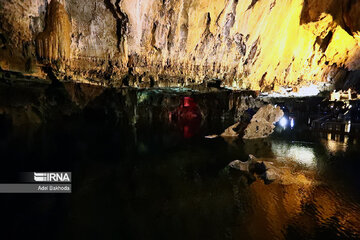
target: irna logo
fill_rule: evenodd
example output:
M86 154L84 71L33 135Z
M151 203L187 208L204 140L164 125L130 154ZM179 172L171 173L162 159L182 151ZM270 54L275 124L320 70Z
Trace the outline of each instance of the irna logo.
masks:
M63 172L50 172L42 173L34 172L34 180L37 182L70 182L70 178L69 173Z

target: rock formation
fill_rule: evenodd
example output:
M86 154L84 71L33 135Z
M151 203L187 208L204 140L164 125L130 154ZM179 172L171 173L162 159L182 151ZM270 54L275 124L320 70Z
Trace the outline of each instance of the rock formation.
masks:
M249 89L265 91L276 91L282 86L291 86L296 90L309 84L344 82L360 69L360 55L359 39L360 22L358 15L360 8L358 1L348 0L216 0L212 1L198 0L70 0L40 0L28 1L13 0L0 2L0 68L8 70L13 70L39 76L45 76L42 66L49 63L43 60L67 60L66 66L50 65L60 80L71 79L75 81L117 85L142 86L142 82L153 82L152 86L181 86L201 83L210 79L221 79L222 85L239 89Z
M274 124L280 120L283 116L284 114L280 107L279 106L275 107L273 105L269 104L268 105L261 107L251 120L250 124L247 127L244 132L245 133L243 137L245 139L251 139L264 138L269 136L273 131L275 127Z
M239 160L235 160L229 163L228 166L233 169L241 171L241 172L246 174L250 179L255 177L254 176L255 174L259 177L265 181L263 182L269 183L274 181L277 180L283 181L283 182L287 180L286 178L282 176L282 173L285 177L285 171L279 169L273 165L273 162L263 161L250 154L248 160L245 162Z
M236 129L239 125L241 123L235 123L235 124L231 126L226 129L225 130L220 136L225 137L238 137L239 135L239 133L233 129Z
M64 61L70 59L70 47L71 41L70 37L71 33L71 24L68 16L64 6L55 0L50 3L46 21L46 25L44 31L39 34L36 39L36 43L37 55L41 58L46 59L51 61L56 60Z

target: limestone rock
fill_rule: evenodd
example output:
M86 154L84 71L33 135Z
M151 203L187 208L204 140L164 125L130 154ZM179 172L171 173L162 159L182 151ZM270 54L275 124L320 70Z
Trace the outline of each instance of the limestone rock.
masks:
M71 42L70 38L71 32L71 24L67 13L63 5L56 0L52 0L49 6L47 19L46 24L44 31L39 34L36 39L36 46L38 57L49 60L59 60L64 61L70 59L70 46Z
M274 124L280 120L283 116L284 114L280 107L279 106L275 107L273 105L269 104L268 105L261 107L251 120L250 124L247 127L244 132L245 133L243 137L245 139L249 139L264 138L269 136L273 131L275 127Z
M244 162L239 160L235 160L229 163L228 166L235 169L247 172L253 172L255 169L255 165L257 165L258 164L257 159L256 157L250 154L249 153L249 158Z
M253 162L256 162L257 160L257 159L254 155L250 154L249 155L249 160Z
M279 178L279 173L273 168L271 168L267 170L266 171L264 174L264 179L267 181L274 181Z
M238 137L239 135L240 134L236 131L234 129L238 127L240 123L237 123L227 128L221 135L221 137Z
M228 0L165 0L116 0L30 0L1 1L0 14L0 68L8 70L15 70L39 75L41 64L35 57L36 53L44 59L64 59L69 62L65 69L57 69L59 78L83 82L101 83L112 86L122 85L141 86L150 79L154 86L181 86L204 83L209 79L218 79L222 81L221 85L237 89L247 89L266 91L275 90L283 86L293 87L297 89L315 82L319 87L322 82L335 81L333 74L336 69L342 68L346 71L360 71L359 2L351 0L302 0L290 1L286 0L266 1L246 0L242 1Z
M248 176L252 176L252 177L256 176L253 174L255 174L261 178L266 183L270 183L276 180L282 180L283 176L283 172L279 169L274 166L272 162L265 161L261 161L254 156L250 154L249 159L245 162L239 160L235 160L229 163L228 166L233 169L239 170L244 173Z
M205 136L205 138L209 139L213 139L218 137L218 135L214 134L212 135Z
M241 170L239 171L249 172L250 168L250 161L244 162L243 162L239 160L235 160L235 161L230 162L228 166L234 169Z

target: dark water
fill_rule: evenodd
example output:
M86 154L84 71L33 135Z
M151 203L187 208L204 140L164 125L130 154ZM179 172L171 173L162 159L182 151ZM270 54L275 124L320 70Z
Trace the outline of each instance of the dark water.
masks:
M283 129L279 126L273 136L265 140L251 141L215 139L204 139L205 135L221 132L228 125L221 122L203 125L190 137L184 137L184 128L176 125L161 123L130 125L111 122L104 118L79 114L40 124L15 126L4 118L0 119L1 172L44 171L71 171L73 175L73 192L69 194L1 194L1 215L7 224L2 228L3 239L19 239L18 235L52 239L360 239L360 147L355 136L345 141L343 137L336 141L324 134L313 133L304 125L295 123L294 129ZM254 179L226 167L228 163L236 159L245 160L249 153L273 163L284 173L280 180L266 185L258 176Z

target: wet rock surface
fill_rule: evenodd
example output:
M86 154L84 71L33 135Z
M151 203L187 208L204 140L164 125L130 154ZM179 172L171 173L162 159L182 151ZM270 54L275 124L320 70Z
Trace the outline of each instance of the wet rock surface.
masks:
M250 164L247 160L247 162L243 162L239 160L235 160L235 161L230 162L228 166L234 169L241 170L239 171L249 172Z
M275 126L274 124L276 123L283 117L284 113L279 106L275 107L269 104L260 108L252 118L250 123L243 132L245 133L243 137L245 139L250 139L263 138L267 137L272 133L273 133Z
M235 123L235 124L226 129L225 130L220 136L223 137L238 137L239 135L240 134L236 131L235 130L239 125L241 123Z
M227 165L231 168L238 170L244 173L251 179L255 178L255 174L260 178L266 183L270 183L281 178L281 174L282 174L281 170L280 170L274 166L273 162L265 161L263 161L250 154L247 160L247 161L234 160Z

